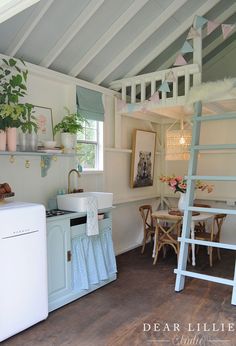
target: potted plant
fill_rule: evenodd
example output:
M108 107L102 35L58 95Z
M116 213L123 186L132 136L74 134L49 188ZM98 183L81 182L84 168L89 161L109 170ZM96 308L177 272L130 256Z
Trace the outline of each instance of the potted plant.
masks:
M64 107L67 113L59 123L55 125L53 131L54 135L58 132L62 133L61 134L61 142L63 147L65 151L69 152L75 148L76 142L76 134L79 132L83 132L83 125L85 121L86 121L84 117L78 113L71 113L69 109L66 107Z
M21 125L20 125L22 133L20 135L20 147L22 151L35 151L37 150L38 140L37 133L38 129L38 125L36 119L37 118L33 115L34 109L34 105L27 103L26 103L21 115Z
M15 151L16 149L16 133L15 129L19 127L21 123L20 118L21 114L24 109L24 106L19 104L17 105L4 104L0 104L0 150L6 150L6 138L8 134L8 150L11 151Z
M24 104L19 102L21 97L25 97L27 89L26 85L28 73L28 70L21 68L19 62L12 58L7 59L2 59L2 64L0 67L0 128L1 132L7 132L7 142L9 151L16 151L16 128L20 126L21 122L20 118L25 106ZM25 65L24 61L20 60L22 65Z

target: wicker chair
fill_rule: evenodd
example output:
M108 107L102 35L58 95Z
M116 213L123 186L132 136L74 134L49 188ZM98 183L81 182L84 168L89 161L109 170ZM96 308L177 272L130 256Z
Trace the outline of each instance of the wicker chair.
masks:
M144 231L142 246L141 253L143 254L144 252L147 240L153 236L154 236L155 232L155 227L153 222L152 213L152 206L150 205L143 205L139 207L139 211L141 215L143 222L143 233Z
M201 232L197 232L195 235L195 239L207 241L220 242L220 239L222 227L224 221L227 215L228 214L215 214L213 222L210 233L205 230ZM210 266L212 267L212 257L213 249L214 248L210 247L208 249ZM221 259L220 254L220 250L221 249L217 248L217 253L219 261Z
M178 258L179 250L179 246L178 237L180 236L181 230L182 217L180 216L168 215L160 215L156 216L152 216L156 224L155 231L155 245L154 254L155 254L153 263L155 266L158 256L158 254L163 247L164 254L165 256L165 246L168 245L172 246Z
M196 233L201 232L205 232L206 230L206 226L204 221L200 222L198 222L196 226L195 224L195 231ZM194 203L194 206L198 207L207 208L211 208L211 206L207 204Z

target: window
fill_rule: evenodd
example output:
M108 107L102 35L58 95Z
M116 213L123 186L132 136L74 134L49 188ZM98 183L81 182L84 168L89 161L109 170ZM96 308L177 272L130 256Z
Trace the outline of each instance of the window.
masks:
M103 170L103 122L92 120L87 120L84 124L84 131L77 134L77 149L79 160L79 162L82 166L85 171L99 170Z
M76 96L77 110L86 120L84 123L84 132L77 135L77 149L80 164L82 165L83 169L88 171L103 170L103 132L104 110L102 97L102 93L97 91L88 89L83 87L77 86L76 89Z

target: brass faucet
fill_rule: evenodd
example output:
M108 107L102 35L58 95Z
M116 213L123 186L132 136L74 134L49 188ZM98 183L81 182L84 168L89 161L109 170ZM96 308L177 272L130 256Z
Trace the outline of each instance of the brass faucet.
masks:
M72 172L75 172L77 174L78 178L81 177L81 176L78 170L74 169L71 169L68 174L68 193L72 193L74 191L71 190L70 177Z

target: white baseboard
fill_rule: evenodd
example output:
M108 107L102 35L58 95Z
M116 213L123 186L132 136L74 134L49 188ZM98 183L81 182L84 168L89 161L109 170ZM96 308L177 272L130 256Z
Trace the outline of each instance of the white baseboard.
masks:
M117 256L124 253L134 249L141 246L141 243L137 243L133 245L128 247L129 248L127 248L120 250L115 251L115 255Z

